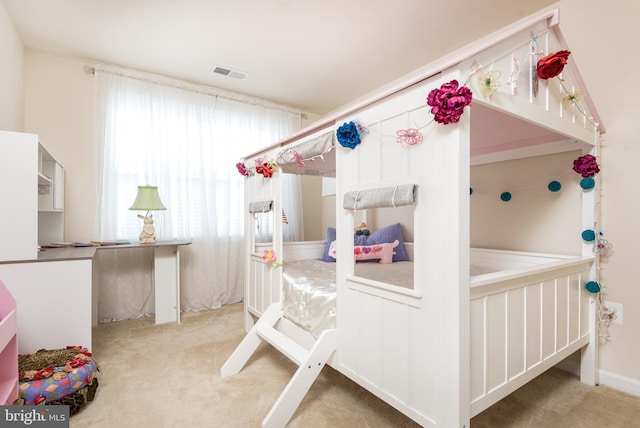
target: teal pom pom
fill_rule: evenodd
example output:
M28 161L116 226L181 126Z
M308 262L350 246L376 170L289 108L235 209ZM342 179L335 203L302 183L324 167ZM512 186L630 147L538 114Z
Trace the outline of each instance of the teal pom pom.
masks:
M512 196L510 192L504 192L500 195L500 199L505 202L507 202L511 200Z
M473 188L470 187L470 195L472 195L474 191Z
M585 285L586 290L592 293L598 293L601 291L601 287L599 283L596 281L588 281Z
M588 178L584 178L580 181L580 185L582 189L587 190L592 189L595 185L595 181L593 178L589 177Z
M561 188L561 183L557 181L551 181L548 185L548 190L552 192L556 192L560 190Z
M584 230L581 235L583 240L589 242L596 240L595 239L595 232L592 230Z

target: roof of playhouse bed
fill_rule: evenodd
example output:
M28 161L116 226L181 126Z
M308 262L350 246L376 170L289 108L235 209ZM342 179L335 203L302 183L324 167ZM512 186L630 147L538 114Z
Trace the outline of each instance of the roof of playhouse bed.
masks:
M557 8L517 22L394 81L372 93L358 99L329 114L302 130L260 151L248 155L244 159L252 159L269 152L277 151L275 162L284 172L310 175L335 176L335 124L354 113L453 67L469 67L469 76L462 85L469 84L473 92L471 123L471 151L472 163L477 163L580 149L596 143L588 140L588 135L605 132L574 61L569 57L567 44L558 26ZM520 115L510 98L526 98L528 103L541 110L558 109L558 120L554 119L545 126ZM562 56L565 62L560 66L560 74L552 75L547 82L541 82L535 68L540 66L539 59L551 55L551 68L553 73ZM577 124L587 131L578 140L568 128Z

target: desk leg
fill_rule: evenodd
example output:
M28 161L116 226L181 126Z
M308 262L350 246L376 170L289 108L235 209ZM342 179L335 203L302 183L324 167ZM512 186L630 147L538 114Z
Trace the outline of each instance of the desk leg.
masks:
M156 324L170 322L180 322L180 308L179 263L180 265L178 246L159 246L154 248L154 275L155 297L155 320Z
M98 318L99 314L99 289L98 285L99 271L99 263L94 260L97 253L91 261L92 269L91 296L92 294L92 327L98 326L99 322Z

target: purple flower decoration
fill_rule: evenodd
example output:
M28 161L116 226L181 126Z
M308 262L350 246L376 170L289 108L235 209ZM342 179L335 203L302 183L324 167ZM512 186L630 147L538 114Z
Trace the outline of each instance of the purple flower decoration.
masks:
M444 84L439 89L433 89L429 94L427 100L427 104L432 107L431 112L435 115L434 120L439 123L446 124L458 122L465 106L469 105L472 100L472 93L470 89L464 86L459 87L457 79Z
M236 164L236 168L237 168L239 173L244 176L248 176L249 174L244 163L242 162L240 162Z
M600 171L596 158L592 155L588 154L578 158L574 160L573 165L573 170L577 173L586 178L593 176Z
M337 129L336 134L337 139L340 144L344 147L348 148L353 149L361 143L360 130L360 126L353 121L344 124Z

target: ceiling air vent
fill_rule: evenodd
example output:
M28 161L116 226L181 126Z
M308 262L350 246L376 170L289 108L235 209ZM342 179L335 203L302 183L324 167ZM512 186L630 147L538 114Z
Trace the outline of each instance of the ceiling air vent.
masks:
M249 74L243 72L219 66L215 66L213 70L213 73L219 74L225 76L235 78L240 80L245 79L248 75Z

